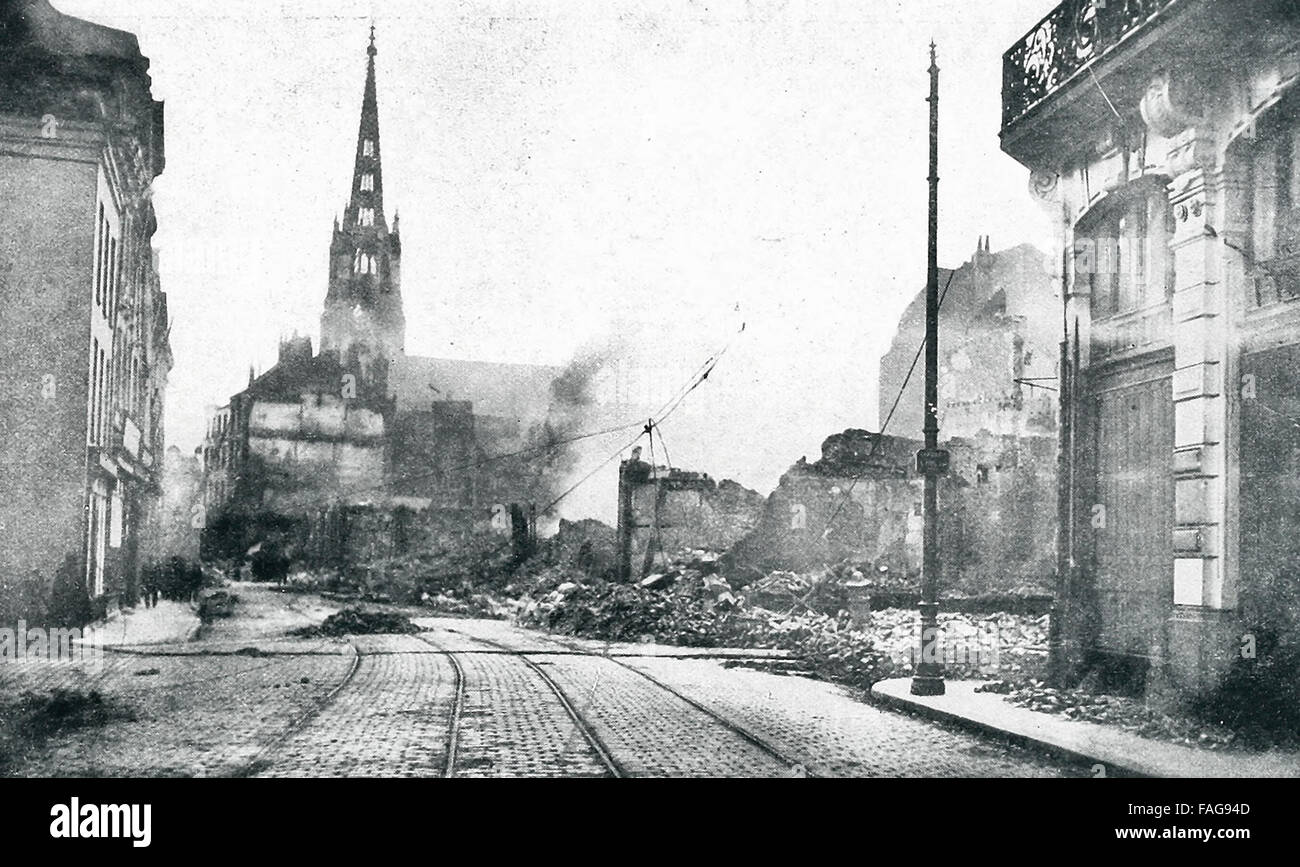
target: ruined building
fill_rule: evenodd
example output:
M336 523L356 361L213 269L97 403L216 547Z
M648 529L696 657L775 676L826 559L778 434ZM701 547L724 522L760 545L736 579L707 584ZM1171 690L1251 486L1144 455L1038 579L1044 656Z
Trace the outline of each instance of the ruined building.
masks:
M803 571L850 560L883 590L919 592L922 555L922 475L916 471L915 454L922 441L850 429L825 439L819 460L800 459L786 472L764 506L756 527L735 545L726 558L727 573L742 583L773 570ZM1052 589L1056 444L1052 438L997 436L985 432L973 438L951 437L942 444L951 454L951 470L940 479L942 573L940 587L943 596L1046 596Z
M939 494L942 561L940 589L945 596L1046 596L1053 587L1056 484L1057 373L1061 325L1058 304L1043 254L1027 244L993 253L988 238L981 238L971 259L956 269L941 269L939 283L943 297L939 330L940 438L951 456L950 471L941 478ZM727 567L742 582L773 569L806 570L848 559L867 571L875 583L891 590L920 591L923 477L916 472L915 453L921 448L923 369L913 368L925 331L923 290L905 311L889 351L880 359L879 420L889 424L884 434L853 428L826 438L818 460L799 459L782 477L756 526L727 556Z
M658 562L659 555L670 557L686 549L726 550L754 528L763 509L764 497L731 480L716 481L707 474L643 462L639 446L619 467L616 573L622 581L646 576Z
M396 214L390 227L385 211L374 36L372 28L349 197L341 219L333 223L318 353L307 336L283 339L275 366L260 375L250 374L248 386L211 414L203 448L206 521L205 552L236 554L271 528L294 539L328 507L427 508L490 512L495 506L534 501L538 495L517 463L493 460L496 455L526 446L549 412L556 369L532 365L487 363L407 355L402 299L401 242Z
M153 554L163 448L162 409L171 360L167 298L161 289L151 239L156 229L150 184L164 169L162 104L152 98L148 63L134 35L62 14L44 0L6 0L0 4L0 290L7 304L0 322L0 519L0 613L17 616L78 618L101 615L135 598L141 561Z
M996 435L1055 436L1056 427L1056 379L1062 328L1059 303L1043 253L1028 244L993 253L988 238L981 238L971 259L956 269L940 269L939 286L944 295L940 315L940 393L939 424L942 437L974 437L982 431ZM894 405L925 333L925 297L922 289L906 309L889 351L881 358L878 401L881 424L894 411L886 432L896 436L919 438L922 428L923 368L918 364L895 409Z

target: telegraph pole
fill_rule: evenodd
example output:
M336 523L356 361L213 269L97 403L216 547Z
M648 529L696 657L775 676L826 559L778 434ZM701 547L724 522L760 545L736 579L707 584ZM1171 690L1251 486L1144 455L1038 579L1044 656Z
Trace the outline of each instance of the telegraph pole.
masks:
M926 303L924 448L917 456L918 471L924 474L923 508L924 512L920 652L909 692L915 695L942 695L945 691L937 620L938 606L937 599L940 563L939 552L937 493L939 475L947 472L948 454L938 448L938 332L939 308L937 252L938 202L938 72L936 46L932 40L930 47L930 135L929 210Z

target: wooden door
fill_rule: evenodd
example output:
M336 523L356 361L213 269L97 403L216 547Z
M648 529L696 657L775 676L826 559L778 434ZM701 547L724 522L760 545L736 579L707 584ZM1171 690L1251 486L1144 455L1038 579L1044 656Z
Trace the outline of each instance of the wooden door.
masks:
M1172 607L1173 568L1172 535L1174 516L1173 456L1174 422L1171 380L1172 364L1166 355L1157 361L1129 366L1101 377L1093 390L1095 429L1096 485L1092 516L1095 558L1095 582L1100 612L1099 650L1136 657L1149 656L1163 646L1164 625Z

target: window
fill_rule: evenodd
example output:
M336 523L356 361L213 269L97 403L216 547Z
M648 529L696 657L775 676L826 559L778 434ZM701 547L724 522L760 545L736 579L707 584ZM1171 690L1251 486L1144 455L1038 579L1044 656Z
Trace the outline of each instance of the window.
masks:
M1088 287L1091 294L1093 316L1099 318L1138 310L1167 298L1172 290L1172 260L1168 248L1172 215L1164 189L1139 187L1127 193L1121 193L1115 201L1101 204L1099 213L1077 232L1074 269L1076 283Z
M1262 130L1261 138L1254 147L1250 159L1251 181L1251 244L1254 261L1263 262L1300 253L1300 127L1286 124L1286 114L1271 123L1271 129Z
M104 203L100 202L97 212L93 282L94 304L106 319L113 320L121 282L119 273L122 269L118 238L114 236L115 230L110 220L111 214L105 207Z
M363 191L374 191L374 176L370 173L366 173L361 176L360 185L360 189Z
M89 498L87 544L87 584L92 596L97 597L103 595L105 589L104 585L107 535L108 528L109 494L107 486L103 481L96 480L93 485Z
M110 237L109 244L108 273L107 272L108 287L105 302L105 315L112 323L116 306L118 286L118 240Z
M374 156L374 142L370 139L365 139L363 142L363 155L369 157Z
M103 288L107 270L105 266L105 258L107 250L107 224L103 202L99 204L96 228L96 257L94 279L94 302L96 306L103 307Z
M109 365L110 359L106 349L101 347L98 351L99 361L99 374L96 399L96 444L104 445L108 413Z
M358 224L361 226L372 226L374 223L374 208L361 207L358 212Z
M89 385L87 432L88 445L102 445L107 417L107 394L109 382L108 367L109 357L96 338L92 338Z
M354 258L354 264L353 269L355 274L378 274L378 269L376 257L372 254L358 250Z
M98 390L100 355L98 339L92 337L92 342L90 363L89 392L87 426L87 442L91 445L97 444L98 402Z
M1253 291L1247 291L1247 306L1264 306L1281 301L1290 301L1300 296L1300 100L1293 98L1282 102L1257 122L1253 139L1245 137L1239 140L1241 168L1249 177L1241 205L1249 214L1242 214L1242 222L1249 232L1243 243L1250 249L1239 249L1246 267L1248 284L1253 284Z

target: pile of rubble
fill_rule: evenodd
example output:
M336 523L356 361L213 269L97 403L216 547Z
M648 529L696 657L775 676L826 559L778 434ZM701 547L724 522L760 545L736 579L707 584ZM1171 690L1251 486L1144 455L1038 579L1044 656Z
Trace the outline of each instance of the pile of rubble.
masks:
M366 609L357 606L346 608L329 616L320 625L314 625L297 630L294 634L309 637L323 636L336 637L347 635L388 634L413 634L419 632L419 628L403 615L386 611Z
M1048 647L1048 615L1034 616L1005 613L978 614L942 613L938 617L941 634L938 654L949 675L957 677L988 677L999 673L1017 677L1040 676L1046 669ZM917 610L893 608L870 612L870 624L864 629L874 637L877 645L905 674L912 671L920 649L920 618Z

